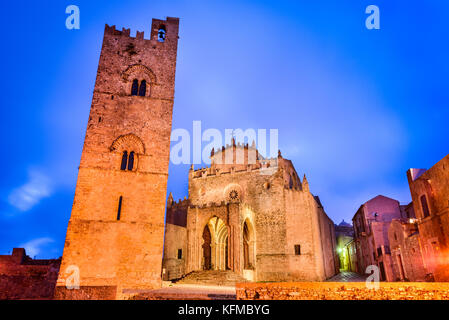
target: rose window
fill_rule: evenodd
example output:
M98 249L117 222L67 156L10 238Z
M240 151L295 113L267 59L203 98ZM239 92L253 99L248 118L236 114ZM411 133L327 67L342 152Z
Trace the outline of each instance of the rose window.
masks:
M233 200L237 200L239 196L238 192L236 190L232 190L229 195L230 199Z

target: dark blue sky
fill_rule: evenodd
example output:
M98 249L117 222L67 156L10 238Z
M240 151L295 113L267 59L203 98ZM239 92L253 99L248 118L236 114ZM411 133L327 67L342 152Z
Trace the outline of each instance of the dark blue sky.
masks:
M6 254L14 247L25 246L31 254L43 258L61 256L75 188L77 173L90 106L105 23L131 28L131 33L142 29L148 37L151 18L181 17L173 127L191 130L193 120L201 120L203 128L250 128L279 129L279 145L285 158L292 159L299 175L307 174L312 192L320 196L327 212L334 221L350 220L360 204L381 193L407 203L410 199L405 170L411 167L430 167L448 153L449 50L448 1L336 1L120 1L77 1L1 2L2 51L1 142L0 254ZM170 166L169 188L177 199L187 195L187 165ZM81 30L65 29L65 7L71 4L79 5L81 13ZM380 7L381 30L365 29L365 9L370 3Z

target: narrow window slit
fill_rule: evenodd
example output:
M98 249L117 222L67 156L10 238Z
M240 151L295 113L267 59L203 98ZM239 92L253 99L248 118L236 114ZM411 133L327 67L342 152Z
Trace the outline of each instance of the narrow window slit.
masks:
M123 197L121 196L120 195L118 207L117 217L117 221L120 221L121 214L122 204Z

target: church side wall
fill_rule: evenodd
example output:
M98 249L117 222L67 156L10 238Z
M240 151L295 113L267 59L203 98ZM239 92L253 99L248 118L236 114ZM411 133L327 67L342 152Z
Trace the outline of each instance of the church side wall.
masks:
M276 172L270 179L270 185L269 189L263 189L263 178L255 177L255 184L249 189L252 195L250 204L255 213L256 219L256 253L257 264L256 262L257 281L284 281L288 278L289 268L287 252L287 226L288 222L286 216L283 195L284 184L281 172Z
M187 229L188 228L168 223L167 222L165 232L164 252L163 265L163 280L169 280L178 279L182 277L185 273L185 267L187 251ZM181 253L181 259L178 255L178 250L182 250Z
M321 244L323 249L322 254L322 262L324 266L324 279L327 279L335 275L339 270L336 251L336 245L335 226L332 220L328 217L323 208L317 206L316 211L320 218L320 236Z
M317 225L313 218L316 213L307 193L302 191L285 189L285 201L287 224L287 248L286 252L289 262L289 269L288 280L303 280L316 281L322 279L317 271L317 258L319 258L319 253L316 251L319 239L316 234ZM300 255L295 254L295 245L300 245Z
M216 216L224 221L232 234L231 241L232 254L231 261L232 269L240 274L244 274L243 227L245 221L249 221L254 232L253 239L255 246L250 249L255 258L255 263L249 267L254 267L256 281L290 281L294 280L321 281L334 275L336 271L335 238L333 223L327 216L314 197L308 190L304 190L291 163L283 160L280 166L269 174L253 169L210 174L215 170L204 170L190 171L189 184L189 197L192 206L188 212L188 259L186 272L201 270L202 240L201 235L209 219ZM225 206L233 202L238 206L239 210L230 215ZM233 201L229 196L232 189L239 193L239 199ZM294 251L299 244L300 253Z

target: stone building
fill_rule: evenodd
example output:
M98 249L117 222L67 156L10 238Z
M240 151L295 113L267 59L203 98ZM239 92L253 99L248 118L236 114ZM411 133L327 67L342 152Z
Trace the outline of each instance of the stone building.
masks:
M163 276L164 280L174 279L178 279L186 274L185 269L186 246L187 240L187 234L186 230L187 224L187 212L190 202L188 198L178 202L175 202L171 193L170 194L167 203L165 230L165 235L163 269Z
M391 223L393 219L401 219L406 216L405 207L400 205L399 201L380 195L363 204L356 213L353 218L353 222L357 252L358 269L360 273L365 273L367 267L371 265L379 266L380 272L380 278L384 281L393 281L396 279L393 273L390 243L388 234Z
M411 281L415 282L428 280L426 276L427 272L424 266L421 253L420 237L417 224L415 219L394 219L391 223L388 231L388 235L390 244L393 279L395 281Z
M234 138L231 144L217 152L211 151L211 167L196 170L192 167L189 173L189 198L178 203L174 202L172 197L168 199L163 269L165 279L175 279L194 271L205 270L230 270L252 281L279 281L302 280L322 281L332 276L338 271L334 225L326 214L318 198L310 193L307 179L300 180L291 161L283 158L280 153L277 158L269 159L262 158L254 146L236 144Z
M25 249L21 248L14 248L11 255L0 255L0 300L27 299L52 299L60 266L61 259L33 259L27 256Z
M80 165L71 216L68 226L60 273L56 290L56 299L109 299L120 298L124 289L148 289L160 287L164 234L164 221L174 94L179 18L168 18L164 20L152 19L150 39L144 39L144 32L137 32L135 37L130 36L130 29L116 30L115 26L106 25L91 107ZM79 269L80 290L68 290L65 285L74 267Z
M340 224L335 226L336 239L338 258L339 256L339 267L341 271L345 271L358 272L357 263L356 248L354 240L354 230L352 225L348 223L343 220Z
M393 277L394 281L428 281L427 271L424 267L422 256L420 235L412 201L410 204L401 207L403 214L401 219L393 219L388 230L388 236L390 244L392 269Z
M413 205L416 215L418 228L421 241L421 247L424 266L429 274L433 275L435 281L449 281L449 175L449 154L428 170L422 169L410 169L407 174Z

